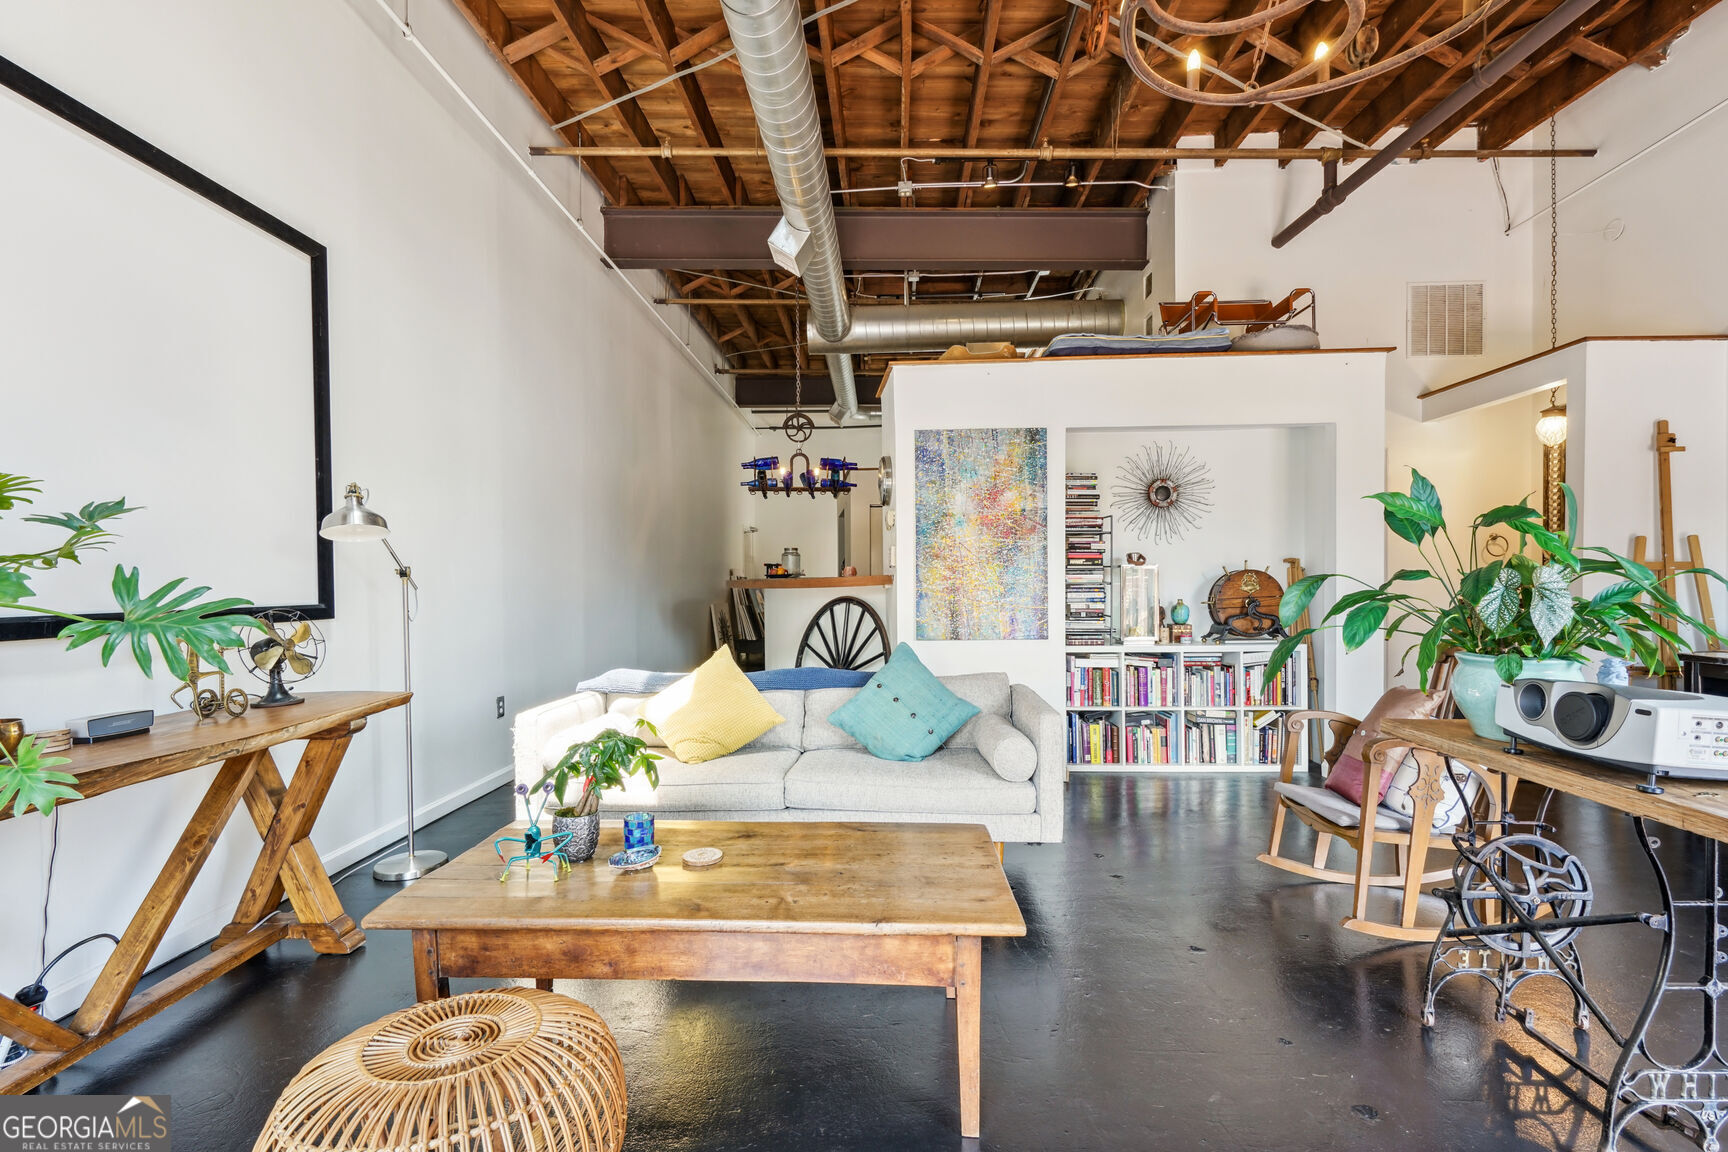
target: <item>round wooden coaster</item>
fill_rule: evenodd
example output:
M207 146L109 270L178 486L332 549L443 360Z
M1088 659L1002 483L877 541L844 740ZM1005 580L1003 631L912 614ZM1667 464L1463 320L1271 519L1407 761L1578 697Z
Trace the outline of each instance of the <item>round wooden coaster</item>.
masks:
M711 847L702 847L686 851L682 856L682 863L685 868L698 870L712 867L720 862L723 853L720 849Z

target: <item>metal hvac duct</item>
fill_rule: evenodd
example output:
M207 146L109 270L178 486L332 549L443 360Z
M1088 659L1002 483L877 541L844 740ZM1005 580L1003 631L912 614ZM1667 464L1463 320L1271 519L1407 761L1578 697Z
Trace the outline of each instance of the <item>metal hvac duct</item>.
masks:
M859 306L852 311L850 331L841 339L830 338L811 323L808 335L811 354L940 351L958 343L1006 341L1019 346L1040 345L1063 333L1122 334L1124 327L1124 306L1121 300L1057 300L1039 301L1009 300L998 302Z
M754 113L786 223L808 237L799 256L800 271L809 303L811 330L828 342L843 340L851 325L822 139L820 118L798 0L723 0L723 12ZM829 357L830 376L834 383L840 420L859 411L849 358L838 353Z

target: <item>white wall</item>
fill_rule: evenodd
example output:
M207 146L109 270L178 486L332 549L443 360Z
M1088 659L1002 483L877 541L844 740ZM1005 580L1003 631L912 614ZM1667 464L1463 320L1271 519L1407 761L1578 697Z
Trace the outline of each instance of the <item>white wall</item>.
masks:
M1334 354L1243 354L911 365L896 367L884 397L884 439L896 463L900 487L891 539L898 558L890 627L937 674L996 670L1054 700L1060 699L1062 628L1054 613L1050 638L1040 641L918 641L913 637L915 546L913 438L917 429L984 427L1045 427L1048 431L1050 604L1062 604L1060 518L1071 427L1096 427L1104 414L1123 427L1151 428L1178 439L1193 429L1217 429L1231 412L1219 399L1229 397L1251 443L1269 427L1302 429L1310 445L1302 460L1311 571L1347 571L1377 580L1385 558L1375 507L1357 496L1377 487L1383 474L1384 354L1342 352ZM1365 710L1382 691L1383 669L1372 651L1344 657L1335 632L1318 644L1326 707ZM1258 473L1264 465L1242 453L1237 467Z
M664 328L478 121L451 96L371 0L121 2L98 0L73 7L0 0L0 52L329 246L335 480L369 484L423 590L415 632L419 790L424 815L445 810L508 778L508 721L493 718L493 697L504 694L511 712L565 692L576 679L617 664L678 668L708 651L706 608L737 556L748 503L724 484L753 447L752 433L700 369L710 356L680 313ZM64 808L48 952L94 931L121 930L214 770L204 769ZM167 704L168 684L47 641L0 645L0 711L49 728L78 713ZM401 682L397 587L381 548L337 547L337 618L324 623L330 656L313 689L392 687ZM401 833L401 721L380 717L355 742L315 831L316 844L335 866L363 857ZM50 822L35 815L0 823L0 987L14 988L35 977ZM520 151L550 134L449 5L415 5L415 28ZM165 958L205 940L227 921L257 843L243 815L223 838L158 955ZM243 515L248 459L230 446L80 440L70 431L60 479L77 479L80 455L174 452L210 474L212 497ZM553 187L597 228L597 197L566 161L536 161ZM68 1010L104 953L94 946L56 971L50 1013ZM92 317L66 316L66 340L91 339Z
M1245 427L1228 429L1185 428L1178 431L1165 428L1072 430L1067 437L1067 471L1098 473L1103 512L1114 517L1113 562L1119 564L1126 553L1137 550L1159 567L1160 596L1166 609L1182 598L1190 608L1197 635L1209 626L1206 603L1210 588L1225 568L1260 567L1284 581L1284 557L1315 555L1310 536L1310 509L1304 485L1312 439L1309 429L1292 427ZM1187 449L1209 469L1211 512L1179 540L1160 544L1129 526L1128 518L1115 504L1119 467L1146 447L1166 443Z
M1720 191L1728 170L1728 73L1719 64L1728 48L1728 13L1710 11L1674 45L1667 64L1653 71L1632 65L1561 113L1557 132L1561 145L1595 147L1597 157L1563 162L1560 168L1560 340L1592 335L1696 334L1728 332L1728 229L1723 222ZM1548 258L1549 226L1544 193L1537 216L1520 229L1543 268ZM1539 308L1546 310L1546 277L1536 283Z
M778 561L785 547L798 546L806 576L838 576L838 532L834 497L819 498L775 496L765 499L758 496L747 498L747 509L756 528L755 548L758 565ZM837 428L818 424L809 441L795 447L779 430L757 433L749 458L776 456L787 466L791 453L801 447L814 465L824 456L846 458L868 470L852 474L858 486L851 494L851 515L868 518L869 505L876 500L876 467L881 455L881 431L879 427ZM858 556L852 561L862 574L868 571L868 556ZM738 483L747 477L737 465L743 458L733 463ZM760 566L745 575L760 578L764 573ZM746 499L738 488L739 499Z

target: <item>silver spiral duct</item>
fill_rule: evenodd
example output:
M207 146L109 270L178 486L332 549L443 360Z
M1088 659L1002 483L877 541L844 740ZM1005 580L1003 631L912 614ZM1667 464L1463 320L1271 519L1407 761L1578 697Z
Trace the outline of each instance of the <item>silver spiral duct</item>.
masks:
M819 111L797 0L723 0L723 12L765 149L784 216L793 227L809 234L807 263L802 274L810 311L810 328L826 342L844 339L851 325L824 152ZM839 355L830 358L829 366L839 409L846 415L857 415L858 403L849 360Z
M1121 334L1124 328L1124 306L1122 300L1058 300L1040 301L1006 300L999 302L859 306L852 311L850 330L840 339L831 338L813 323L809 327L809 351L813 354L940 351L959 343L1004 341L1020 346L1040 345L1064 333Z

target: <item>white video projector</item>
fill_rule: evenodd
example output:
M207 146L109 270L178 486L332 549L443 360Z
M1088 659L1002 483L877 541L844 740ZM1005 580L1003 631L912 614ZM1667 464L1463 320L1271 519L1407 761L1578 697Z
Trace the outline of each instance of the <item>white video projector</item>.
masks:
M1505 730L1519 740L1650 775L1728 781L1728 698L1639 687L1521 678L1499 688L1495 719Z

